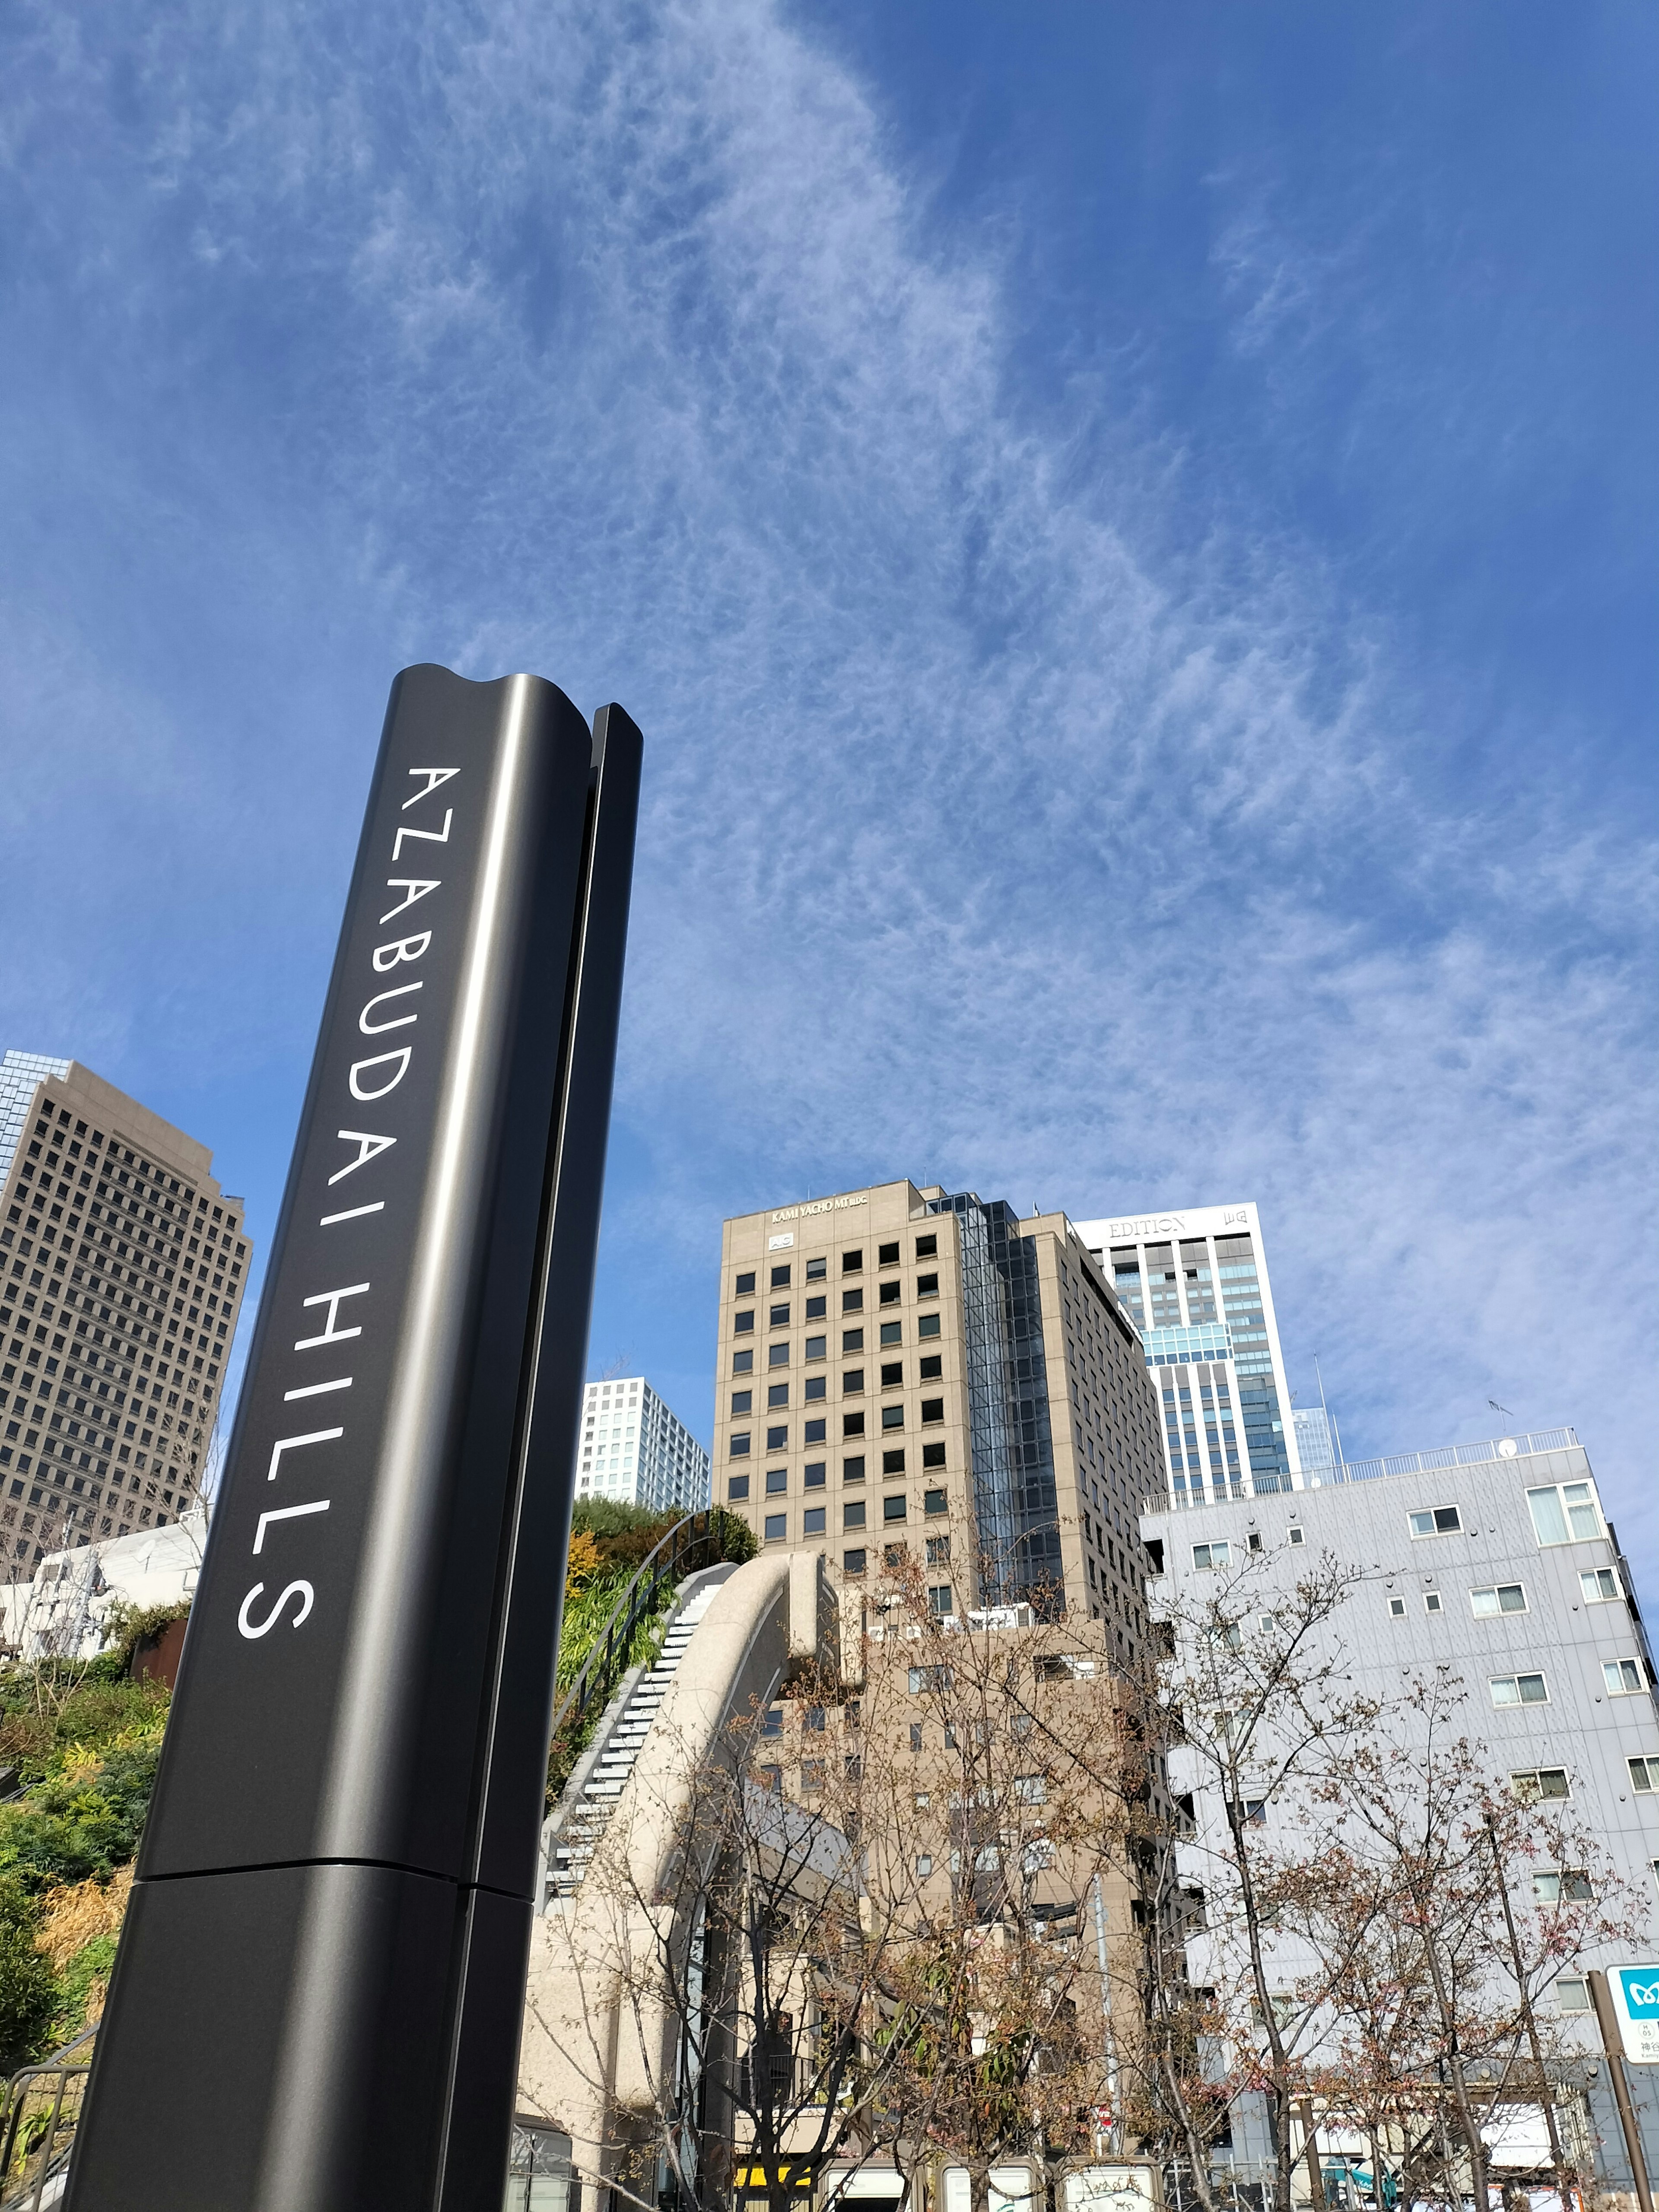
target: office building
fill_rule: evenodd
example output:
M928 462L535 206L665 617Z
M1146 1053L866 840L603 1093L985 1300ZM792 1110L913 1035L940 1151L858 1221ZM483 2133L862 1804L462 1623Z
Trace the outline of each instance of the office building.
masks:
M1245 1612L1294 1602L1295 1583L1327 1553L1354 1574L1344 1602L1307 1638L1301 1661L1306 1674L1340 1654L1340 1697L1375 1702L1383 1714L1410 1715L1409 1684L1422 1680L1461 1699L1444 1739L1468 1737L1497 1789L1561 1811L1591 1836L1637 1900L1628 1938L1565 1967L1543 2002L1557 2037L1592 2063L1601 2056L1584 1970L1651 1960L1644 1929L1659 1906L1659 1720L1651 1660L1628 1568L1584 1452L1569 1428L1346 1465L1340 1480L1294 1492L1148 1512L1141 1525L1158 1571L1147 1590L1153 1615L1174 1620L1178 1636L1215 1635L1205 1615L1212 1597ZM1170 1789L1192 1796L1190 1841L1181 1847L1185 1877L1194 1892L1216 1885L1231 1849L1228 1811L1195 1753L1170 1753ZM1249 1817L1295 1852L1310 1852L1320 1815L1292 1786L1252 1806ZM1607 2082L1588 2076L1598 2159L1612 2156L1617 2187L1620 2130ZM1537 1863L1514 1870L1528 1901L1547 1904L1590 1876ZM1271 1972L1288 1989L1311 1964L1294 1938L1276 1939ZM1212 1979L1201 1932L1187 1944L1194 1983ZM1643 2125L1659 2124L1659 2083L1654 2084ZM1271 1743L1254 1753L1263 1773L1274 1771Z
M1256 1206L1245 1202L1079 1223L1076 1230L1109 1278L1139 1331L1160 1396L1166 1489L1178 1505L1300 1488L1302 1478L1287 1385Z
M1139 1509L1164 1483L1156 1394L1138 1338L1109 1279L1062 1214L1020 1218L1005 1203L902 1181L806 1203L788 1203L726 1221L724 1231L715 1431L715 1498L749 1520L761 1542L826 1551L835 1578L852 1585L908 1556L926 1571L933 1610L945 1616L1029 1601L1042 1614L1102 1621L1109 1648L1123 1652L1144 1631Z
M1303 1483L1306 1486L1335 1480L1340 1455L1335 1425L1323 1405L1292 1409L1296 1447Z
M175 1522L196 1503L251 1261L241 1200L220 1191L207 1149L75 1061L9 1051L0 1064L0 1562L17 1577L52 1551Z
M642 1376L589 1382L586 1387L576 1496L603 1497L663 1512L679 1506L690 1513L710 1503L710 1456Z

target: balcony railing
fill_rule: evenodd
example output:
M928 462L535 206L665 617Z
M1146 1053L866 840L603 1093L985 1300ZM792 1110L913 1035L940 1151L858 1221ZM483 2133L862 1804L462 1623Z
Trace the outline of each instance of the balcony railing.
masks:
M1495 1439L1304 1469L1304 1488L1359 1482L1488 1463L1500 1463L1545 1453L1579 1448L1574 1429L1565 1426L1538 1431L1522 1432ZM1238 1492L1229 1501L1212 1493L1198 1498L1184 1493L1164 1493L1147 1498L1142 1509L1149 1512L1200 1509L1224 1502L1241 1502ZM1288 1491L1288 1479L1279 1486Z

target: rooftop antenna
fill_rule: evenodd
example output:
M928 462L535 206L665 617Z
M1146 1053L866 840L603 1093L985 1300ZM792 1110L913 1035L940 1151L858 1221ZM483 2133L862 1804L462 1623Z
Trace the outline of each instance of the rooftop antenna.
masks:
M1343 1469L1345 1464L1337 1424L1328 1407L1318 1356L1315 1355L1316 1377L1319 1382L1321 1406L1325 1416L1333 1443L1334 1461L1337 1469Z
M1490 1408L1501 1414L1507 1419L1513 1421L1516 1418L1511 1411L1489 1397L1487 1402Z

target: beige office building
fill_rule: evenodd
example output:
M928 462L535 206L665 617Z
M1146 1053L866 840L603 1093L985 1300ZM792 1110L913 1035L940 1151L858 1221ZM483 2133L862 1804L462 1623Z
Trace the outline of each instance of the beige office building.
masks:
M12 1051L0 1064L0 1573L21 1579L47 1552L175 1522L197 1499L250 1264L241 1200L221 1193L208 1149L76 1062Z
M902 1547L926 1571L933 1610L949 1616L1026 1601L1042 1615L1101 1621L1109 1650L1125 1655L1145 1631L1139 1513L1165 1490L1157 1397L1139 1339L1101 1267L1063 1214L1018 1218L1006 1204L901 1182L738 1217L724 1224L714 1498L750 1521L763 1545L823 1551L843 1585L875 1574Z

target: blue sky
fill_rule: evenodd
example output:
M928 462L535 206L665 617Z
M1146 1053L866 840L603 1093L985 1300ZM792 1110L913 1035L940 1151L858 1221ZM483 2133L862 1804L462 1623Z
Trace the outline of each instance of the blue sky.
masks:
M988 4L939 0L474 1L398 10L118 0L94 11L19 0L0 57L3 351L0 1043L74 1054L203 1137L265 1235L280 1192L388 682L409 661L549 674L585 708L618 696L647 735L646 794L592 1364L641 1365L706 1436L720 1218L903 1173L1088 1217L1182 1202L1258 1200L1292 1379L1310 1389L1316 1352L1356 1455L1492 1434L1494 1397L1523 1425L1575 1423L1638 1555L1653 1558L1656 828L1654 14L1636 5Z

